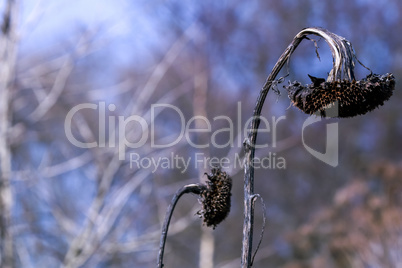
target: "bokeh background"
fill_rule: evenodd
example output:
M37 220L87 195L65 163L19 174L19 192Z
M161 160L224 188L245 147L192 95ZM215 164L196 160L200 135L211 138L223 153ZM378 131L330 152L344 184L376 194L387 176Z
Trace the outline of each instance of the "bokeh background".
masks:
M1 4L2 18L0 83L1 115L0 159L1 163L0 206L2 210L0 224L2 267L155 267L162 221L167 207L175 191L185 184L203 182L210 168L191 164L185 172L179 168L139 168L129 164L132 153L151 159L175 155L187 159L199 153L206 157L242 157L244 133L238 132L250 117L259 91L275 62L297 33L308 25L323 27L350 40L360 60L376 74L394 73L397 89L385 105L363 116L346 119L323 120L304 130L306 144L322 153L325 149L327 122L337 123L339 130L339 165L333 168L312 156L302 144L302 126L308 116L291 106L283 85L294 80L309 83L308 74L318 77L326 77L332 66L331 54L325 42L317 40L321 60L317 59L314 43L304 40L281 73L286 79L276 87L282 94L269 93L262 113L268 120L286 117L277 124L275 147L271 133L259 135L259 143L271 145L256 152L261 157L272 155L285 159L286 167L282 169L274 167L256 170L255 189L264 199L267 224L260 249L255 258L254 267L402 267L402 213L401 209L402 133L400 79L402 75L402 2L397 0L356 0L324 1L315 0L255 1L98 0L66 1L3 0ZM214 230L204 226L196 214L201 208L196 196L184 196L177 206L171 224L165 252L165 267L240 267L243 215L243 171L239 165L225 168L233 180L232 205L230 216ZM172 109L159 109L152 118L152 104L171 104L181 110L187 124L193 116L203 116L211 122L211 133L189 133L189 139L198 144L211 144L205 148L194 148L185 137L169 148L154 148L150 139L141 147L127 150L125 160L119 159L119 147L110 145L82 148L73 145L66 136L64 124L69 111L82 103L96 104L97 109L80 110L72 119L72 134L81 142L99 142L102 135L117 142L119 117L140 116L150 125L148 130L135 123L127 124L125 134L130 142L137 142L154 124L155 140L158 144L174 141L180 132L181 120ZM233 146L216 147L211 145L212 132L230 127L225 120L213 120L217 115L233 118L233 138L226 131L213 136L220 145L233 139ZM257 202L254 243L258 242L264 208ZM193 128L207 128L204 120L194 120L189 126ZM105 129L100 128L102 116L97 112L105 104ZM365 77L369 72L357 64L356 71L359 78Z

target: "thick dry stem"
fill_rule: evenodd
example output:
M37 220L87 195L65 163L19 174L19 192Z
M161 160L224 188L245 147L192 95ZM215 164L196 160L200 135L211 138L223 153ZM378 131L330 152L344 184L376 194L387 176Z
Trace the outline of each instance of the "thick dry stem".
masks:
M190 184L184 186L177 191L172 199L172 200L167 210L162 229L162 232L160 241L157 265L158 268L162 268L163 266L163 262L164 250L166 242L167 235L170 222L173 212L178 201L183 194L189 193L193 193L198 195L202 194L200 193L207 188L205 185L199 184Z
M350 79L354 79L353 69L354 65L353 61L354 57L353 50L350 43L345 39L332 33L327 30L322 28L313 27L304 29L297 34L291 43L282 54L272 70L258 96L253 115L253 119L249 127L250 131L247 138L244 143L245 157L244 197L244 220L243 231L242 254L241 262L243 268L247 267L251 267L252 257L252 245L254 214L253 201L254 191L254 168L252 164L254 160L255 152L255 146L257 137L257 133L260 122L259 117L268 92L272 84L279 72L303 39L310 35L316 35L324 38L330 47L334 60L333 67L327 80L330 81L340 80L345 75Z

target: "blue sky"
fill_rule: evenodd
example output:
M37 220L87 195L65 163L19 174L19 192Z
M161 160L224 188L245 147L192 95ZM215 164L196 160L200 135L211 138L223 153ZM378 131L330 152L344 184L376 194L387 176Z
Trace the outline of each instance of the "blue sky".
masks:
M141 69L151 72L153 67L161 58L156 52L167 51L174 40L169 40L169 33L166 29L162 29L164 18L174 15L169 8L170 1L116 0L86 0L76 1L58 0L54 1L34 0L22 0L22 15L20 20L22 28L22 33L20 46L22 55L26 53L32 54L45 54L61 45L62 50L66 42L73 45L77 40L77 34L88 30L97 31L96 37L101 46L96 55L108 62L111 69L124 66L141 66ZM390 59L387 45L377 36L371 36L372 45L359 50L357 54L362 61L369 66L377 65L377 72L387 68L390 63L386 61L378 61L377 55L385 59ZM313 4L308 24L325 26L326 18L323 11L328 2L310 0ZM395 8L396 2L391 0L382 0L375 3L379 7L384 7L384 15L388 21L395 21L399 16L399 10ZM185 20L191 21L194 16L194 5L183 4L185 10L179 19L181 24ZM313 49L309 49L313 56L305 67L309 67L315 71L330 69L331 63L324 65L312 64L312 61L316 62ZM252 1L244 7L234 7L243 12L239 16L245 15L245 21L251 15L246 15L248 10L258 9L258 1ZM354 41L353 36L348 29L348 18L343 18L338 26L345 25L345 30L338 33ZM376 12L372 8L368 8L372 5L372 0L358 0L360 7L370 12ZM320 43L320 53L323 60L329 57L329 52L325 44ZM297 53L292 60L295 65L299 66L304 63L297 58ZM230 4L225 1L215 5L228 8ZM239 42L243 42L245 32L240 37L232 36ZM238 60L245 60L237 53L233 57ZM234 64L224 65L226 72L231 72L227 68ZM271 63L267 64L267 72L272 68ZM323 71L314 75L325 75L327 71ZM273 50L279 56L283 48L277 51ZM265 20L275 17L271 14ZM289 0L289 4L292 4L294 0ZM217 66L216 74L220 72ZM274 19L268 23L275 23ZM367 17L373 18L373 14ZM0 6L4 5L3 0ZM243 77L247 74L243 72ZM242 61L240 65L244 65Z

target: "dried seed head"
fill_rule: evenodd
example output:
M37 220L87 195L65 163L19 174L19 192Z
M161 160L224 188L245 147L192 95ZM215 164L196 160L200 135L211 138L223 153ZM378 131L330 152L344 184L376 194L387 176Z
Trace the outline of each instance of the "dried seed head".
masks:
M357 81L350 81L345 79L341 81L326 82L310 76L313 83L305 86L296 81L284 87L288 92L289 97L294 105L303 111L308 114L313 114L317 112L322 116L326 116L325 110L329 107L333 107L336 102L338 106L337 117L351 117L364 114L372 110L381 105L390 98L395 87L395 77L391 74L379 75L371 74L364 79Z
M327 43L331 49L333 60L333 67L329 73L327 79L313 77L309 75L312 81L311 85L303 85L296 81L285 87L294 106L309 114L313 114L318 113L322 116L339 117L351 117L364 114L372 110L381 105L390 98L395 87L395 77L391 74L379 75L373 74L370 69L365 66L357 59L351 43L344 38L328 31L322 28L314 27L304 29L298 33L291 44L279 59L283 59L274 68L275 70L281 67L290 56L298 45L303 39L309 39L307 35L316 35L322 37ZM355 62L356 61L371 72L365 79L356 81L354 72Z
M208 179L207 184L207 188L200 193L203 209L198 212L198 214L204 217L204 222L208 227L212 226L214 228L222 221L226 218L230 211L231 200L231 196L232 180L226 173L227 172L222 172L219 168L215 168L211 170L212 174L206 174Z

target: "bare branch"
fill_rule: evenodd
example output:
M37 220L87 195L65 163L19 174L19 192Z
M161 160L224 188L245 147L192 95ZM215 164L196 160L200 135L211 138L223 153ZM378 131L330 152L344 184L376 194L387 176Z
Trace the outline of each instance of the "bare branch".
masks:
M92 160L92 156L90 152L86 151L80 155L70 159L66 161L52 166L48 166L44 168L41 170L41 174L45 177L53 177L58 176L69 171L79 168L88 163Z
M11 170L11 153L8 139L11 116L9 112L10 88L14 77L17 48L16 47L16 32L15 28L17 7L16 1L12 0L8 0L5 12L3 16L2 31L2 35L0 39L0 125L0 209L1 213L0 218L0 266L7 268L14 266L13 240L10 228L11 224L12 192L10 184Z
M32 113L30 116L34 121L38 121L50 110L57 101L62 92L65 88L66 83L68 78L73 70L73 62L70 56L66 56L65 60L59 71L52 88L49 94L45 98Z

